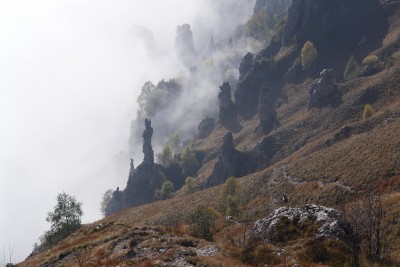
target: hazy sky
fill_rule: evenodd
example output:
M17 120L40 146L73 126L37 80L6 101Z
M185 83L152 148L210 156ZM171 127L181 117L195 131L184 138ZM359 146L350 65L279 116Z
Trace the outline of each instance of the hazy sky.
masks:
M204 36L229 31L234 25L221 19L211 7L212 0L121 0L115 1L91 0L0 0L0 217L0 251L4 244L7 250L9 242L14 248L14 261L20 261L32 251L32 245L49 226L45 220L47 212L52 210L56 195L63 191L76 196L79 201L83 202L84 222L92 222L100 218L99 208L102 191L126 184L127 174L121 175L110 166L113 156L119 152L128 149L129 123L135 117L136 101L141 85L147 80L156 81L177 75L181 70L175 59L173 52L176 25L186 23L194 24L193 31L204 22ZM133 34L134 25L143 25L151 30L158 46L157 57L150 59L141 42Z

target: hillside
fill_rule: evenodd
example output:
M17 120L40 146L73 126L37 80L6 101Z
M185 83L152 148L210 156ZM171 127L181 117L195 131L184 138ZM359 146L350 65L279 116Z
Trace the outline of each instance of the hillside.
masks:
M51 249L31 256L19 263L19 267L44 266L352 266L352 243L340 238L316 239L315 234L320 224L281 222L283 226L274 230L285 238L272 242L252 238L254 223L282 207L304 207L308 204L321 205L339 210L348 203L352 203L367 192L381 195L386 212L383 219L386 239L381 246L387 248L387 258L369 259L362 247L359 266L400 266L400 205L400 42L400 7L395 2L385 3L369 0L360 6L359 1L307 0L293 0L282 25L276 27L275 35L268 46L256 54L248 54L241 60L237 85L228 90L221 86L218 123L206 137L196 135L189 143L200 164L194 176L195 192L188 192L187 186L181 187L172 198L160 201L155 199L154 192L163 182L157 175L162 171L168 179L167 167L155 162L151 142L153 129L146 119L143 150L145 156L141 165L131 170L127 187L123 192L123 201L113 207L111 215L97 222L84 226ZM200 205L213 208L220 212L211 240L191 236L186 217ZM232 176L238 177L235 199L240 211L232 218L225 218L219 199L226 180ZM311 69L304 70L301 63L302 47L308 41L312 41L319 54ZM349 78L343 76L351 54L359 61L356 77ZM366 105L370 105L373 111L368 117L363 114ZM264 1L257 1L256 8L261 9ZM152 192L146 196L145 189Z

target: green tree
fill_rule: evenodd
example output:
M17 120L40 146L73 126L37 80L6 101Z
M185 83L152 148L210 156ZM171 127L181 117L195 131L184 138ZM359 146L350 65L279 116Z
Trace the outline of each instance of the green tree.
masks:
M167 143L169 146L173 154L177 154L180 153L181 149L181 139L178 133L175 133L169 137L167 141Z
M238 207L236 198L237 184L237 178L233 177L229 177L224 183L223 187L222 187L219 195L218 202L219 210L229 216L236 216L238 213Z
M200 166L200 165L193 150L191 148L187 147L186 147L182 153L181 155L181 159L179 163L179 164L182 169L182 174L187 177L188 176L192 176L196 173Z
M167 181L164 181L161 188L156 190L155 194L156 198L161 199L159 200L164 200L172 197L175 192L175 188L173 184L169 180L165 180Z
M214 209L200 205L195 208L187 217L187 222L189 225L189 230L192 235L196 237L200 237L208 240L212 239L212 234L215 229L215 224L218 217L218 213Z
M73 232L80 228L81 224L81 217L83 214L82 207L82 203L78 202L74 196L70 196L64 192L57 195L57 202L55 206L53 211L48 213L46 219L51 225L51 229L44 234L40 239L43 244L51 246L57 243L61 240L65 238Z
M107 213L106 210L109 202L111 201L113 193L113 190L109 189L107 190L106 190L102 197L101 205L100 210L104 217Z
M168 106L169 102L169 91L161 89L155 86L149 81L143 85L141 92L136 102L139 104L139 113L144 117L151 117L155 115L159 111L164 108Z
M163 147L162 151L158 154L157 155L157 159L158 163L165 167L169 167L168 166L173 163L173 156L169 145L166 143Z
M354 55L351 55L346 65L346 66L343 77L347 81L353 80L353 79L357 78L360 72L360 68L358 64L355 59Z
M301 50L301 55L302 65L304 70L309 70L313 67L318 56L318 53L312 42L308 41L307 41Z
M246 24L246 32L247 36L254 38L254 39L264 43L268 42L272 37L274 33L275 28L277 24L277 22L276 18L272 15L268 14L266 9L263 9L252 16Z
M226 200L227 206L226 212L225 212L227 216L237 216L239 212L239 208L238 207L236 198L233 196L229 195Z

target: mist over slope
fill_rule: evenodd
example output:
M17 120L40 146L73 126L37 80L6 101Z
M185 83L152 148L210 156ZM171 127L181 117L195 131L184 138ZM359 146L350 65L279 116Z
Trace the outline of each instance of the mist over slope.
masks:
M0 30L1 34L0 51L1 119L3 126L0 135L2 142L0 176L0 213L6 215L0 224L1 245L15 245L14 260L21 260L31 251L32 245L48 226L45 222L46 213L51 210L57 193L64 191L74 195L84 203L84 222L100 219L99 205L102 193L108 188L124 184L128 170L127 152L130 122L136 115L136 101L143 83L148 80L158 81L166 77L177 77L182 69L175 53L175 26L185 23L192 23L193 30L206 35L197 34L195 43L203 44L202 39L228 31L220 22L216 28L213 23L224 21L229 30L240 22L232 17L240 11L243 19L251 13L252 3L246 3L244 7L230 1L224 2L227 13L220 12L222 7L210 1L193 1L189 2L175 1L147 1L142 3L123 1L116 4L88 1L42 1L36 2L22 1L2 1ZM149 51L148 43L142 41L142 35L154 37L154 52ZM21 217L29 218L29 228ZM144 33L137 28L150 30Z

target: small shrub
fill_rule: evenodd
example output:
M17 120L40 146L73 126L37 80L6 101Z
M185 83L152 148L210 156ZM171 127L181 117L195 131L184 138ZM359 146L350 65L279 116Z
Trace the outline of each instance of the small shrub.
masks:
M309 70L313 67L318 56L318 53L312 42L308 41L304 44L304 45L301 51L301 59L302 65L304 70Z
M276 254L269 244L264 244L257 242L249 242L249 244L244 248L239 256L239 258L243 263L248 264L255 266L261 266L265 264L271 265L275 265L280 264L282 260L281 257Z
M200 237L209 240L211 240L218 214L215 210L209 207L202 206L198 206L195 210L190 213L187 218L187 223L189 224L189 228L190 234L196 237Z
M368 119L372 117L374 112L372 106L369 104L368 104L364 106L363 113L363 120L364 120Z
M171 181L166 180L162 185L161 189L157 189L155 195L157 199L164 200L172 197L175 192L175 190L174 186Z
M377 66L379 62L378 57L375 55L369 55L365 57L362 62L363 65L373 65Z
M281 217L275 226L275 230L271 234L269 238L274 243L286 242L300 238L310 237L314 235L318 229L319 225L314 223L314 219L313 221L312 218L304 220L303 222L299 223L300 217L296 216L292 220L286 217Z
M304 252L300 254L301 260L307 262L322 263L326 264L330 266L342 266L349 261L349 251L344 248L344 244L338 240L334 240L330 239L321 241L313 239L306 242L304 248Z
M376 73L380 70L379 60L377 56L375 55L370 55L366 57L365 57L362 62L363 68L363 72L362 70L363 75L367 76L372 75Z
M189 194L195 192L194 178L190 176L188 177L187 177L185 181L186 189L186 193Z

